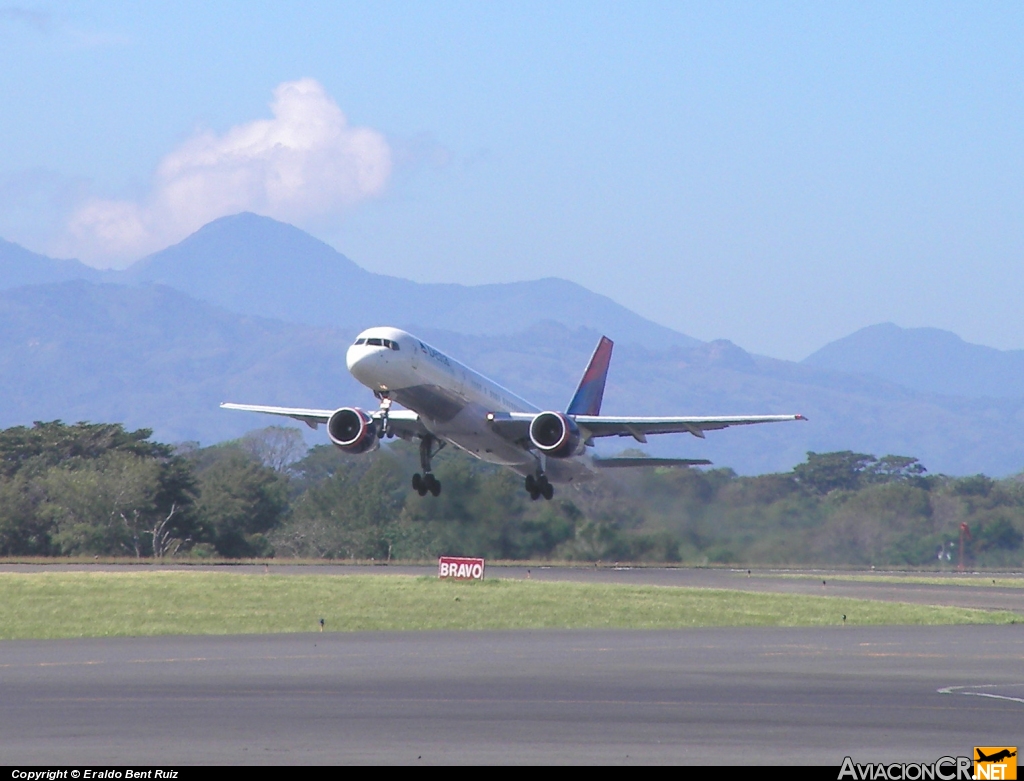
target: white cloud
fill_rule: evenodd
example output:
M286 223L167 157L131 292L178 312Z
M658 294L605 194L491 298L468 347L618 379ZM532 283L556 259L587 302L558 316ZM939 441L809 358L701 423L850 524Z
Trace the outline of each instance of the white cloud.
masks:
M339 107L313 78L279 84L270 107L274 118L258 120L234 127L222 135L201 131L163 158L157 169L150 195L139 201L120 201L92 198L80 206L70 218L64 252L101 264L118 264L175 242L216 217L247 210L295 223L337 214L361 201L382 194L392 170L392 153L383 135L369 128L351 127Z

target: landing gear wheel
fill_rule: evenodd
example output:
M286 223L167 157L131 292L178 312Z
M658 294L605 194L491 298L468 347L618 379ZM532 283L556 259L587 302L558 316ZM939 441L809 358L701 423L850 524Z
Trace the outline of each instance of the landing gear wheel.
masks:
M536 500L542 496L548 501L553 497L553 487L547 477L543 474L536 476L531 474L526 476L524 483L525 489L529 493L531 500Z
M430 472L423 475L417 473L412 476L412 488L422 497L429 493L436 497L441 493L441 484Z
M553 496L553 487L549 481L545 478L542 478L542 485L538 487L540 488L540 492L546 500L551 500Z
M530 497L534 501L538 499L541 493L537 479L531 473L525 477L524 486Z
M419 473L415 473L412 478L412 487L422 498L427 492L428 488L424 480Z
M425 435L420 437L419 451L420 463L424 473L421 477L418 473L413 476L413 488L422 496L429 492L436 498L441 493L441 484L433 475L431 471L431 460L445 445L444 440L439 440L431 435Z

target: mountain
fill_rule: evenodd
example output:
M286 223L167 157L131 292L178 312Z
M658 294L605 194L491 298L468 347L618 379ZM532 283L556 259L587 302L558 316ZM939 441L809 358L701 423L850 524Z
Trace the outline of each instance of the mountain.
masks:
M215 221L178 244L146 258L124 272L98 272L75 261L56 261L0 241L0 427L48 419L111 421L153 429L160 440L216 442L280 420L219 410L220 401L323 407L376 404L345 370L344 353L356 333L370 324L389 323L409 329L544 408L563 409L600 334L607 333L617 341L603 410L623 414L708 414L804 413L810 423L751 427L710 433L705 441L686 436L651 437L651 454L707 458L743 473L788 470L809 451L845 450L917 456L934 473L1007 475L1024 469L1024 371L1021 354L970 345L948 332L880 325L830 344L799 364L752 355L726 340L703 343L653 323L573 283L552 279L504 285L423 285L366 271L302 230L247 213ZM636 444L631 439L600 442L605 454Z
M150 427L161 441L221 441L281 420L218 409L222 401L331 408L343 405L376 406L372 395L348 374L343 356L357 330L288 323L231 312L162 285L132 286L73 282L23 287L0 292L0 427L54 419L122 422L130 428ZM1024 468L1024 400L969 400L919 392L874 378L840 373L751 355L727 341L686 347L624 342L616 345L604 401L605 412L640 414L707 414L804 413L811 422L750 427L709 433L705 441L686 435L651 437L648 453L707 458L745 474L787 470L804 458L806 451L853 450L878 454L894 453L918 456L932 472L1010 474ZM601 333L543 320L518 333L482 338L426 327L415 333L541 406L563 410ZM601 441L600 451L608 455L638 444L627 438ZM327 442L323 430L308 437L310 442Z
M104 273L87 266L76 260L60 260L47 257L30 251L16 244L0 239L0 290L26 285L46 284L76 279L98 281Z
M422 284L365 270L323 242L290 225L248 212L215 220L181 242L138 261L123 274L123 282L163 284L234 312L320 326L365 328L374 325L436 328L474 334L510 334L543 320L598 329L627 341L695 346L699 341L649 321L607 298L568 281L555 278L526 282L472 286L453 284Z
M864 328L844 338L830 343L804 360L803 365L835 371L870 375L917 390L941 394L974 398L1024 398L1024 350L1003 351L966 342L954 333L934 328L901 328L890 322Z
M200 440L207 444L235 436L269 422L260 418L241 420L217 407L227 399L256 399L284 405L307 399L313 405L333 406L340 398L353 399L360 389L344 366L344 352L353 334L238 315L210 306L164 286L138 288L76 281L58 284L26 287L0 292L0 427L53 419L122 422L133 428L153 428L163 441Z
M0 240L0 291L28 284L44 284L75 279L126 285L158 284L173 288L197 299L237 313L309 325L358 329L385 324L413 329L426 327L478 334L511 334L543 319L601 330L619 340L693 347L701 342L641 317L608 298L567 280L553 278L524 282L470 286L455 284L422 284L365 270L325 243L290 225L249 212L216 219L179 243L144 258L123 271L99 271L74 260L54 260Z

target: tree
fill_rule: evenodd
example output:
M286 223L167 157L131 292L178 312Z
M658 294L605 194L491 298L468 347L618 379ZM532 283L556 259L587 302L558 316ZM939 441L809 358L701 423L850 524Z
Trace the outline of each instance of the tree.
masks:
M19 475L12 478L0 478L0 555L50 555L55 552L50 537L51 523L39 514L39 506L45 497L41 488L33 481L24 476Z
M10 477L27 467L38 471L76 459L88 460L98 458L111 451L123 452L144 458L168 459L173 455L171 446L147 441L153 430L143 428L130 433L119 424L92 424L84 422L68 425L58 420L50 422L35 422L31 428L21 426L0 430L0 474Z
M68 555L88 553L107 555L122 555L127 552L140 559L146 547L145 532L157 512L155 499L159 484L159 463L122 452L109 452L102 457L76 463L72 462L52 467L41 477L40 484L47 496L39 511L54 523L52 539L61 553Z
M392 556L395 546L407 541L417 531L402 523L402 504L408 491L400 463L388 453L376 453L357 461L342 462L329 478L323 479L306 491L298 501L290 521L275 536L278 545L295 555L323 558L369 558L389 560Z
M820 494L826 494L836 490L855 490L861 486L865 473L878 461L874 456L847 451L820 454L808 451L806 462L795 467L793 473L799 483Z
M1013 551L1019 549L1024 541L1024 534L1017 530L1008 518L1003 515L998 515L980 526L973 542L973 550L979 552L990 550L1002 550Z
M166 445L147 441L152 432L145 428L130 433L118 424L63 423L54 421L0 431L0 546L8 552L100 553L110 555L160 556L176 550L190 538L195 482L188 464Z
M302 458L308 449L300 431L292 427L273 426L250 432L243 436L239 443L243 451L265 466L281 473L287 471L289 466Z
M237 447L206 448L202 460L205 466L198 472L199 498L196 509L204 531L204 539L211 542L218 554L227 557L248 557L269 555L272 550L266 534L281 523L288 510L287 478L256 461Z
M874 482L892 482L913 480L922 476L927 470L916 458L893 455L886 455L874 463L869 470Z

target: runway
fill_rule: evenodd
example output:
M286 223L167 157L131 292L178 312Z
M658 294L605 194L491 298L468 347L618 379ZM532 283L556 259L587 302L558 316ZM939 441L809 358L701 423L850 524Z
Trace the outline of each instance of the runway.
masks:
M1021 745L1024 736L1024 625L935 627L722 628L648 632L582 631L373 633L206 637L170 637L0 642L0 752L6 764L73 765L397 763L583 763L840 764L846 754L858 762L933 761L942 755L968 755L974 745Z

